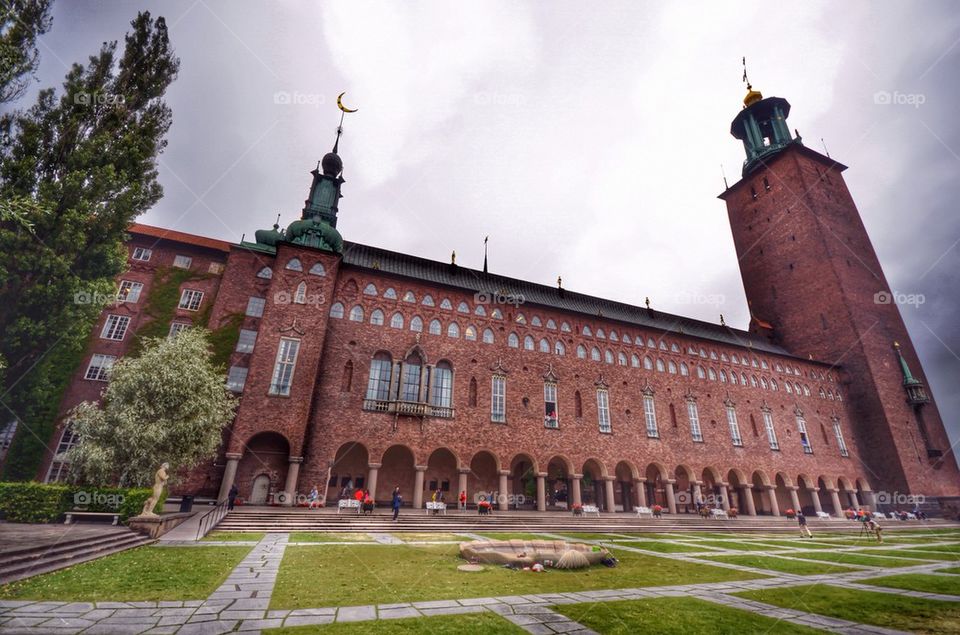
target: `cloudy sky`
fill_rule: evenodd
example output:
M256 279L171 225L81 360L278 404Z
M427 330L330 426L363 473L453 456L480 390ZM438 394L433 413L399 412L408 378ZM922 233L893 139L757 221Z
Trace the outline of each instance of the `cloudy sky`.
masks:
M748 314L724 206L715 196L722 190L721 164L732 183L739 176L743 147L728 134L743 97L740 60L746 54L752 83L766 94L786 97L793 107L789 122L810 146L850 166L845 176L894 290L923 295L925 303L901 307L954 441L960 439L960 339L958 314L960 121L956 106L960 85L960 14L950 2L738 3L584 2L443 4L183 1L115 2L56 0L53 30L43 38L38 86L59 85L69 63L85 59L103 40L120 39L138 8L165 16L182 63L180 76L167 95L175 118L160 172L166 196L141 221L235 241L281 216L283 225L297 218L309 186L309 171L332 144L338 92L359 112L348 117L341 147L346 179L339 226L346 239L441 260L456 249L460 265L480 267L484 235L489 235L491 271L551 285L562 274L565 288L638 304L648 295L657 309L747 327Z

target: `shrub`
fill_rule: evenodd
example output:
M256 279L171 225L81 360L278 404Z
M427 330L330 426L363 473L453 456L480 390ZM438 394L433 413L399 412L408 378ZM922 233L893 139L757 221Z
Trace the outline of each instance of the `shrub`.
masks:
M33 523L47 523L55 521L67 508L67 502L69 498L70 488L64 485L51 485L33 482L17 482L13 483L0 483L0 512L8 522Z

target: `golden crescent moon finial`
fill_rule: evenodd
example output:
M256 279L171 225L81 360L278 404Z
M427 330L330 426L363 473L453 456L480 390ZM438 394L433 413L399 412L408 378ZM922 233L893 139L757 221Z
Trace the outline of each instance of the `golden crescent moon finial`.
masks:
M340 110L345 113L352 113L357 111L359 109L350 109L343 105L342 98L345 93L346 92L342 92L337 98L337 105Z

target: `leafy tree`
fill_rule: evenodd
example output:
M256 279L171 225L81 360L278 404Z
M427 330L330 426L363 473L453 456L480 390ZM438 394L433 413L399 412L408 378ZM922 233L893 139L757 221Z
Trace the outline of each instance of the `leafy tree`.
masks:
M127 226L162 197L162 190L157 180L157 156L164 149L172 115L163 98L180 65L171 47L164 19L142 12L132 22L120 55L115 42L105 43L86 65L74 64L66 76L60 95L53 89L42 89L33 107L0 118L0 323L0 357L6 367L0 379L0 400L6 408L0 415L21 421L3 469L8 480L33 478L52 434L62 393L82 357L84 345L102 308L115 291L114 279L125 267L126 253L123 243Z
M49 30L51 23L49 12L51 0L0 0L0 103L10 102L22 97L30 83L39 61L39 52L37 46L37 38Z
M172 338L149 338L140 357L124 357L114 365L100 404L88 402L80 403L72 412L73 428L79 438L79 443L67 453L72 479L93 485L144 486L152 484L154 473L160 463L169 462L173 470L190 469L203 460L214 457L222 439L222 430L233 417L236 400L225 386L226 377L222 369L211 364L208 332L199 328L191 328Z

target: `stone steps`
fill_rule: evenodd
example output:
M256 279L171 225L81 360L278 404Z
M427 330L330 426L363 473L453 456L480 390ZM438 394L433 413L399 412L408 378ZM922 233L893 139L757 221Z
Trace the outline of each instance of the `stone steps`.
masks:
M0 584L5 584L44 573L53 571L136 547L152 543L153 541L125 528L106 530L102 536L88 536L76 539L64 539L52 544L42 544L20 547L0 552Z

